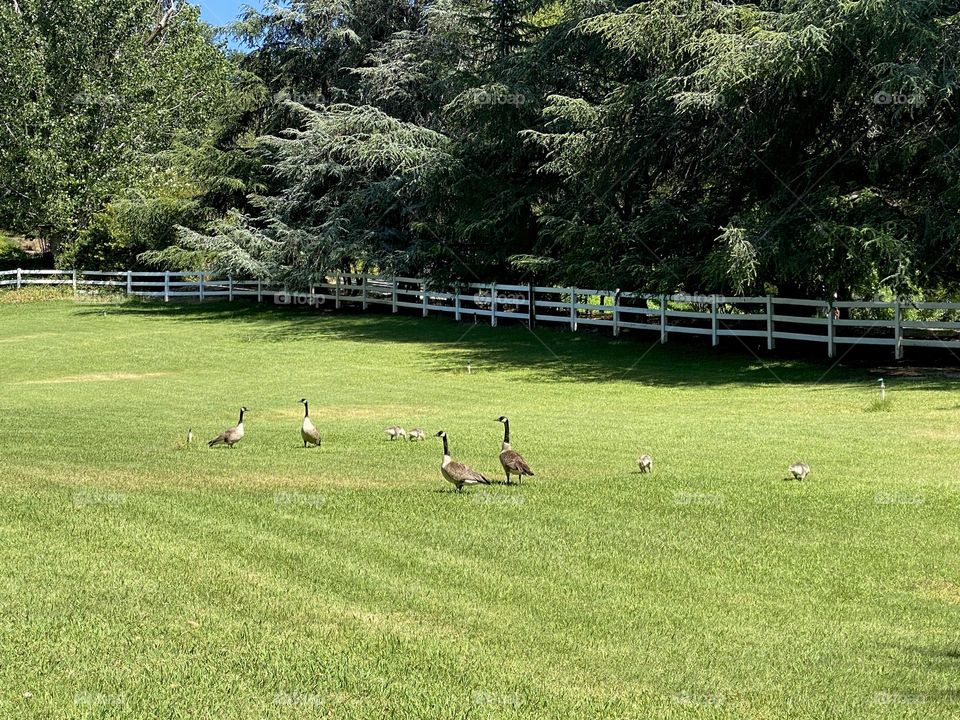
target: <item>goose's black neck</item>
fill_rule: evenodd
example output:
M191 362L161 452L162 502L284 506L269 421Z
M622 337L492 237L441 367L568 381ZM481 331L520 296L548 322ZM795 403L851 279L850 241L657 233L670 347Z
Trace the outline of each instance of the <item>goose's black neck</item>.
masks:
M240 412L238 424L242 424L243 423L244 411L245 410L241 409Z
M443 452L444 456L449 455L448 444L448 440L446 435L444 435L443 437L442 435L443 447Z
M503 442L508 443L510 442L510 437L509 420L504 420L504 437Z
M308 402L304 400L304 417L307 418L308 416Z

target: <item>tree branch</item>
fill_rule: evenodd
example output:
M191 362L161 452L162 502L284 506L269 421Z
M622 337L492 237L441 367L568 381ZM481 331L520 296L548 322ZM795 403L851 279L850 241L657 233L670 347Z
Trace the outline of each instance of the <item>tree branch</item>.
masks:
M184 6L177 0L158 0L158 19L154 29L150 35L144 42L144 47L148 46L158 39L166 30L172 21Z

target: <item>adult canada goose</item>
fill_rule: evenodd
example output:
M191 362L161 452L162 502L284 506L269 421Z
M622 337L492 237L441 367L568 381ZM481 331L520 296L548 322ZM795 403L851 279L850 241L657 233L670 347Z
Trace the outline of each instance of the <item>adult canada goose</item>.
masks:
M214 439L208 442L208 446L211 447L221 444L226 444L231 448L244 437L244 427L243 423L244 415L247 411L247 407L241 407L238 424L224 431Z
M789 466L788 470L792 475L795 480L804 480L810 471L810 467L805 462L797 461Z
M193 433L192 428L189 428L187 432L187 444L192 444L193 440Z
M449 453L447 435L445 431L441 430L436 433L436 437L441 437L443 441L443 457L441 465L441 475L456 487L457 492L461 492L464 485L482 484L489 485L490 481L482 474L473 470L464 464L452 459Z
M653 460L651 456L647 454L643 454L637 459L637 463L640 473L652 472L653 464Z
M421 428L413 428L410 432L408 438L409 441L420 441L424 440L426 436L425 431Z
M309 418L308 402L306 398L302 398L299 402L304 405L304 415L300 431L304 448L311 444L319 448L321 442L321 437L317 429Z
M406 436L406 432L403 427L395 426L387 427L385 431L390 440L396 440L402 437L405 438Z
M523 476L534 476L533 472L522 456L511 448L510 441L510 434L509 421L506 416L501 416L496 420L504 425L504 435L499 456L500 461L506 475L506 480L507 484L511 484L511 475L517 475L521 482Z

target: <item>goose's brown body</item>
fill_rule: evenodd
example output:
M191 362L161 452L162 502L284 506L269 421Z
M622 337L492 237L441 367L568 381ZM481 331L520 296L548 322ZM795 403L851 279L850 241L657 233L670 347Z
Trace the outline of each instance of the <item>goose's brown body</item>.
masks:
M221 444L225 444L232 449L234 445L240 441L245 435L243 418L247 408L241 407L238 424L236 426L229 428L207 443L210 448Z
M524 476L534 476L534 472L520 454L512 449L510 442L510 436L509 419L502 415L497 421L504 424L504 438L501 447L501 451L499 455L500 462L506 475L506 480L507 484L511 484L511 476L516 475L521 481Z
M321 437L319 432L310 419L309 414L308 401L302 398L300 402L304 405L304 415L301 426L300 433L305 449L308 445L312 445L319 447L321 443Z
M436 436L443 439L443 456L441 464L441 473L446 480L455 486L458 492L466 485L482 484L489 485L490 481L482 474L462 463L452 459L449 453L447 437L445 431L439 431Z

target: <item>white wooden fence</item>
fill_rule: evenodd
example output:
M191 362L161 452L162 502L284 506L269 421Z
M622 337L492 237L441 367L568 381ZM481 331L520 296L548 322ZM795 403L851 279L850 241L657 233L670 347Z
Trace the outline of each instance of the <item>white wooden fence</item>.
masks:
M762 339L771 350L779 339L823 344L829 357L835 357L838 346L867 345L892 347L896 358L902 358L905 347L960 349L960 303L893 301L827 301L773 297L732 297L717 295L659 294L568 287L564 288L509 284L469 284L443 290L430 287L424 279L347 273L321 279L306 293L294 294L255 280L239 280L195 272L107 272L68 270L0 270L0 287L17 288L27 285L71 285L76 293L89 288L113 288L131 295L169 300L248 297L283 304L351 306L389 306L394 313L402 309L416 309L425 317L432 313L446 313L458 320L488 321L493 327L501 320L568 325L572 332L583 326L609 327L616 337L624 330L648 333L665 343L672 334L709 335L714 346L724 337Z

